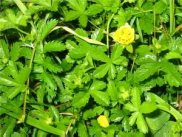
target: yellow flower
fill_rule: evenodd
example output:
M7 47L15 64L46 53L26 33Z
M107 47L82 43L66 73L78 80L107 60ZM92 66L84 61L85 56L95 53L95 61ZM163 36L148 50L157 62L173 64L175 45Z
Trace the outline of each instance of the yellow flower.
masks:
M107 128L109 125L109 123L107 117L103 115L100 115L97 119L98 122L101 127Z
M134 33L135 33L133 28L129 25L128 24L127 22L124 26L122 26L116 30L113 34L113 37L114 41L124 45L128 45L132 43L134 40Z

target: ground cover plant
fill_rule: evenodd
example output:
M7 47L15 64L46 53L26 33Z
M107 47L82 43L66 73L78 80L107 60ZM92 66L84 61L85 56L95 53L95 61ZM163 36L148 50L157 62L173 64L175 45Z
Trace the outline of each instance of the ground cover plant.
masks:
M27 136L38 137L52 136L71 137L172 137L178 137L182 136L182 36L182 0L1 0L0 3L0 136L7 137L23 137Z

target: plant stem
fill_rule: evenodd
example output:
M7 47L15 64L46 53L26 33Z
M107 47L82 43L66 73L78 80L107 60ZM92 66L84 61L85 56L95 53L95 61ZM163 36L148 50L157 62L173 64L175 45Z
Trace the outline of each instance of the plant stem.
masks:
M153 18L154 22L153 24L155 24L153 26L154 38L156 38L156 29L155 31L156 25L156 14L155 9L156 11L155 6L154 4Z
M107 46L108 56L110 51L109 40L109 30L111 21L114 16L114 14L112 14L107 23L107 28L106 32L107 30L106 41Z
M26 85L26 87L24 95L23 107L23 111L21 117L19 119L18 123L20 123L24 122L26 116L26 112L27 100L27 96L29 93L29 87L30 79L28 78ZM36 49L34 45L33 47L32 54L29 65L30 73L31 73L32 68L33 64L33 60L35 55L35 49Z
M174 13L174 9L175 3L174 5L174 0L170 0L170 33L171 35L174 31L175 27L175 20Z

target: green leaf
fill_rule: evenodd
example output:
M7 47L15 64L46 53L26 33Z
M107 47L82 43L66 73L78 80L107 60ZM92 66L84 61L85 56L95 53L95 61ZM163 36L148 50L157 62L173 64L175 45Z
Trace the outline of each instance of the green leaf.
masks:
M128 103L124 105L124 107L127 111L128 110L132 112L137 111L137 109L133 104L129 103Z
M87 0L67 0L67 2L68 2L70 7L75 10L81 13L83 13L85 11L87 4Z
M156 102L157 104L158 102L157 106L158 108L169 113L173 116L174 116L174 118L178 121L182 121L182 114L171 106L164 100L155 94L153 93L147 93L147 97L151 100Z
M95 102L103 106L109 106L110 101L109 103L109 97L107 93L108 92L96 91L91 91L91 96L94 98Z
M153 16L152 15L154 14L150 13L146 13L148 14L144 14L139 20L139 23L141 28L144 32L148 34L152 34L153 30Z
M85 120L89 120L87 119L92 118L96 116L97 115L95 111L92 110L94 109L90 109L86 110L83 114L83 119Z
M157 108L156 104L152 102L143 102L140 107L140 112L145 114L150 113L156 110Z
M84 121L80 122L79 121L78 130L78 136L81 137L88 137L87 128L84 122Z
M165 77L164 77L166 81L167 81L170 86L174 86L178 87L178 86L182 85L181 83L182 79L182 77L177 68L174 64L171 63L166 61L162 61L160 65L161 65L162 71L164 71L166 73Z
M44 45L44 50L43 48L44 52L44 53L49 52L60 52L65 50L65 45L62 43L58 41L51 41L53 42L49 42Z
M152 131L154 133L161 129L166 123L169 119L170 118L170 114L167 113L163 111L156 111L153 115L146 117L146 121L149 127Z
M103 78L107 73L110 67L110 66L109 62L108 64L105 64L101 65L95 69L94 73L93 74L95 78Z
M126 49L129 53L133 53L133 45L129 44L131 45L127 45L126 48Z
M123 45L122 47L119 43L119 45L115 45L113 49L112 48L111 59L113 62L118 59L121 55L124 48L123 49Z
M79 46L77 47L72 49L69 54L71 58L75 59L79 59L85 56L88 51L87 48L87 46Z
M14 129L16 125L16 119L12 118L9 118L5 124L4 129L2 126L1 132L1 136L11 136L11 134L12 134Z
M73 99L72 103L74 107L79 108L84 107L88 102L90 97L89 93L80 92L76 94L75 95Z
M181 129L181 125L178 123L173 121L170 121L166 122L164 126L157 132L154 134L154 137L163 137L161 136L170 137L180 137L181 135L180 136Z
M118 135L118 137L145 137L145 135L143 133L139 132L125 132L121 131L123 132L120 131Z
M129 123L132 127L136 121L139 114L139 112L136 112L132 113L132 114L129 119Z
M59 22L57 20L53 19L52 20L46 21L40 21L37 27L38 28L37 41L39 42L45 39L45 38L57 24Z
M135 82L139 82L143 81L153 75L157 72L158 72L158 71L160 67L160 65L156 62L149 62L147 63L146 63L140 66L134 73L134 80Z
M142 32L138 18L136 19L137 31L138 31L141 42L143 42L143 36Z
M51 74L47 72L43 72L41 75L42 82L43 81L48 85L46 86L53 90L57 89L56 83L53 78Z
M105 88L106 87L106 83L102 81L95 80L92 84L90 88L90 90L101 90Z
M42 130L53 134L58 135L62 137L66 136L65 135L65 132L64 131L49 125L44 122L40 120L38 120L30 116L28 116L26 120L26 123L32 126Z
M5 75L0 73L0 83L1 85L10 86L16 86L19 84L15 81L13 81L15 80L11 78L6 76Z
M81 15L79 18L79 22L82 27L86 27L88 22L88 18L87 15Z
M62 69L60 65L55 62L52 58L48 57L46 59L45 57L43 64L42 65L51 72L57 73L62 71Z
M134 87L131 92L132 94L132 99L131 100L133 104L136 108L137 109L139 110L141 103L140 94L141 94L139 89L135 87Z
M173 51L168 53L165 55L166 60L167 59L181 59L182 57L182 55L180 53L174 52Z
M155 8L154 11L155 9L155 14L160 14L167 9L167 6L163 1L159 1L155 3L154 8Z
M142 114L139 113L138 117L137 115L137 123L136 121L138 129L143 133L146 134L148 131L148 127L146 122Z
M18 75L15 80L19 83L23 85L23 83L24 85L27 80L28 80L30 72L31 71L29 67L25 67L20 70Z
M115 83L113 81L109 81L107 87L107 92L109 95L112 101L117 101L118 97L117 95L118 95L117 91L118 93Z
M80 15L80 13L76 11L71 10L71 11L65 13L65 21L71 21L77 19Z
M103 11L103 7L99 4L91 4L86 11L86 13L88 16L92 16L97 14Z
M6 42L4 40L0 39L0 58L3 58L1 59L5 58L9 58L9 51L8 46Z
M108 73L110 78L113 79L116 77L116 69L114 65L112 64L111 63L110 68Z

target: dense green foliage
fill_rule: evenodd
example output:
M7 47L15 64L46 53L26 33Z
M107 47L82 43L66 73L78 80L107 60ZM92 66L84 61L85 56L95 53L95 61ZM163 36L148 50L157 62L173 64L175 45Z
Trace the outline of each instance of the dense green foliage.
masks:
M0 136L9 137L20 137L31 136L35 137L54 136L70 137L74 136L85 137L145 137L180 137L182 134L182 115L178 98L182 93L182 30L182 1L180 0L68 0L0 0L0 126ZM135 31L135 41L130 45L122 45L114 42L110 34L126 23L130 24ZM99 115L106 115L109 121L109 127L103 128L98 124L97 119Z

